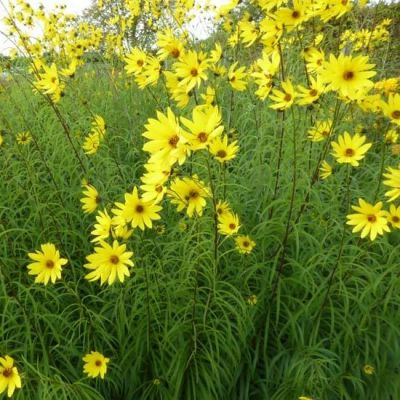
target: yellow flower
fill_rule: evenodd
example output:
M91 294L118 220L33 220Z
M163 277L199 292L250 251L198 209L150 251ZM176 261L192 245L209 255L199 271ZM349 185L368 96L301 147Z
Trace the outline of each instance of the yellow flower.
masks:
M245 71L245 67L240 67L236 69L238 63L236 61L234 64L230 66L228 73L228 81L232 88L238 91L242 91L246 89L247 82L245 80L247 76L246 72Z
M384 185L391 187L393 189L386 192L384 196L389 197L389 202L391 202L398 198L400 195L400 169L396 169L391 167L387 167L387 172L382 175L387 179L383 181Z
M54 244L48 243L41 245L41 251L36 251L36 253L28 253L29 258L35 262L29 264L27 267L29 271L28 274L31 275L36 275L35 282L38 283L48 284L50 279L53 284L57 279L61 279L62 266L67 264L68 260L60 257L60 253L56 248Z
M177 161L181 164L184 162L189 151L187 140L179 126L178 121L171 109L168 107L166 115L158 111L157 112L157 119L150 118L145 126L146 130L143 135L146 139L150 139L143 145L143 150L151 154L150 162L159 163L163 164L164 163L171 165Z
M88 185L84 185L84 192L83 190L84 197L79 200L82 204L82 208L84 212L85 213L90 214L88 213L93 213L101 202L101 198L97 190L93 185L87 184Z
M177 205L178 213L187 207L186 212L189 217L192 217L194 213L201 216L206 205L206 198L210 196L209 189L204 184L195 174L192 179L185 177L183 179L177 178L173 181L168 192L168 196L173 204Z
M30 143L32 139L32 137L29 131L24 131L26 132L22 132L18 134L17 133L16 139L17 143L21 145L25 145Z
M324 63L324 69L320 73L321 80L328 85L327 90L339 91L339 94L352 100L360 99L365 96L366 92L375 85L369 79L377 73L374 71L369 71L376 65L372 64L368 64L368 56L359 56L353 57L340 54L338 58L331 54L329 61Z
M258 28L254 21L240 21L239 25L241 32L240 34L242 41L245 45L247 47L251 46L258 38L260 33Z
M225 235L232 235L238 232L240 228L240 226L239 217L235 214L231 212L228 212L223 214L218 217L218 230L220 234Z
M395 205L391 204L390 207L387 217L388 217L388 220L391 225L396 228L400 228L400 207L395 208L397 207Z
M298 90L297 97L298 95L297 103L300 105L308 105L313 103L317 101L322 94L323 94L325 90L325 86L317 79L310 77L310 83L308 88L304 88L304 87L299 85Z
M276 11L277 21L283 24L288 28L288 31L291 31L295 27L305 21L308 17L307 9L305 8L306 2L301 0L293 0L293 8L279 8L277 12Z
M128 266L133 266L134 264L131 258L134 252L126 251L126 244L119 245L118 241L115 239L112 246L102 240L99 247L95 247L94 252L86 257L88 263L84 265L84 267L93 271L84 276L86 280L93 281L100 280L101 285L107 282L111 286L117 278L120 282L124 282L126 276L130 276L130 272Z
M252 251L256 244L249 236L245 235L241 235L241 236L236 237L235 241L236 245L236 249L242 254L248 254Z
M68 67L61 70L60 73L62 75L68 78L73 78L75 75L76 70L77 66L77 62L76 60L72 60Z
M159 60L155 57L151 56L147 56L146 61L142 69L139 73L135 75L135 80L138 85L140 89L144 89L146 87L150 85L156 85L160 76L161 70L161 65Z
M221 115L217 107L210 106L206 108L202 107L194 107L192 114L192 121L181 116L181 121L190 131L190 135L187 136L192 150L198 150L206 148L210 143L214 139L220 135L223 132L224 128L221 124Z
M209 150L212 155L214 155L215 159L222 163L223 163L232 159L235 157L239 149L239 147L236 140L229 144L228 143L228 138L225 134L222 138L217 138L212 141L209 146Z
M345 131L344 135L339 135L338 142L332 142L331 144L334 151L332 153L335 157L338 163L348 163L355 167L359 165L359 161L364 158L366 153L372 145L371 143L364 144L367 138L358 134L358 133L351 137L349 133Z
M168 71L164 71L165 81L166 86L169 92L172 99L176 102L178 107L183 108L189 103L190 97L187 91L185 86L180 86L180 82L174 73Z
M390 92L391 93L395 92L399 84L399 79L397 78L391 78L383 80L382 80L375 83L374 87L378 90L383 91L387 96Z
M83 369L88 376L88 377L95 378L100 375L101 379L103 379L107 371L107 363L111 360L100 353L95 351L91 351L91 352L87 354L82 358L85 363Z
M313 47L307 49L304 54L304 57L306 61L306 65L308 73L318 73L323 70L323 65L325 57L324 51Z
M327 179L332 173L332 168L330 164L325 160L323 160L321 164L320 171L320 175L322 179Z
M106 132L106 124L104 118L99 115L94 115L94 119L92 122L92 132L95 133L97 132L101 140L103 138Z
M110 236L113 219L109 215L107 211L107 210L102 211L104 212L100 211L96 217L96 219L98 223L94 225L94 228L91 233L95 237L90 241L93 242L97 242L101 240L107 239Z
M256 295L252 294L254 295L250 295L247 299L248 304L253 306L256 305L258 300Z
M42 93L47 94L51 97L52 101L56 103L59 102L64 93L63 91L65 86L59 79L57 67L54 63L49 67L43 64L42 65L44 72L40 73L38 78L33 84L35 88L41 91Z
M201 93L201 98L205 101L205 105L214 105L215 101L215 97L216 95L214 87L208 86L206 90L206 93L202 94Z
M137 187L134 187L132 193L125 193L125 203L116 203L117 208L113 209L112 211L116 216L121 217L127 222L130 222L133 228L139 227L143 231L145 227L152 228L152 220L158 220L161 218L158 212L163 209L153 201L145 201L139 197Z
M385 143L391 144L395 144L397 141L399 137L399 136L398 132L392 129L389 129L385 135Z
M364 364L363 370L365 374L369 375L373 375L375 372L375 368L372 366L368 364L366 364L365 366Z
M231 211L228 202L219 200L216 205L216 210L215 210L218 216L218 217L222 216L222 215L230 212Z
M219 42L215 43L215 47L212 51L211 49L209 60L211 63L215 64L219 62L222 56L223 52L223 51L221 46Z
M276 103L269 106L273 109L283 110L289 108L293 104L295 97L295 92L292 84L290 80L282 81L282 87L283 91L277 89L273 89L270 98L272 100Z
M135 75L139 74L142 70L145 64L147 59L147 55L141 50L137 48L134 48L130 54L124 58L124 60L126 64L125 69L128 75Z
M388 102L387 103L383 101L382 101L381 105L383 110L384 115L391 119L392 122L398 125L400 125L400 94L394 94L390 93L388 98Z
M21 388L21 379L17 369L14 365L14 359L6 354L4 357L0 357L0 394L7 390L7 396L10 397L12 396L16 388Z
M86 154L95 154L97 151L100 145L101 138L98 132L93 132L87 136L82 146L82 147Z
M121 217L113 217L112 220L112 226L111 233L113 238L115 239L119 239L126 240L132 235L133 231L133 229L129 229L129 228L125 220Z
M371 240L375 240L378 234L383 235L385 231L389 233L390 229L388 226L387 212L382 210L383 203L379 202L374 205L368 203L360 198L359 201L359 206L352 206L353 210L357 211L357 213L348 215L347 218L347 225L354 225L352 232L355 233L361 231L361 238L365 238L368 234Z
M315 122L315 126L309 129L308 133L308 137L311 141L316 142L317 142L321 141L329 137L332 133L332 120L325 120L321 121L317 121Z
M187 92L191 91L194 88L200 86L201 82L208 79L206 72L208 67L208 60L202 58L202 54L198 54L194 51L188 51L187 53L183 54L178 62L174 63L174 67L177 77L181 79L180 85L186 87Z
M181 39L176 38L170 28L169 28L162 32L158 32L157 35L157 43L156 43L159 48L157 54L160 60L163 60L170 57L177 59L183 54L184 50L184 44Z
M400 144L395 144L391 146L391 151L393 155L399 155L400 153Z

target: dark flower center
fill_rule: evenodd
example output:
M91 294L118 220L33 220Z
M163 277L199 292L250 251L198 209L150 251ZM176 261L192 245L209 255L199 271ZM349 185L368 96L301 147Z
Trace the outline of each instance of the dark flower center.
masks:
M393 222L396 223L400 222L400 218L397 216L393 216L392 219Z
M199 193L197 191L193 190L192 189L189 193L189 198L195 199L195 198L199 197Z
M180 51L176 48L174 48L170 53L173 58L178 58L180 55Z
M295 9L292 13L292 18L297 19L300 17L300 12L296 10Z
M47 260L46 263L46 268L50 269L54 268L54 262L51 260Z
M376 222L377 219L375 215L368 215L367 218L370 223L372 223Z
M111 255L110 260L111 263L115 265L119 263L119 257L116 255Z
M292 95L288 93L284 96L284 101L288 102L292 100Z
M207 133L204 132L200 132L198 135L198 137L199 141L203 143L207 141L208 137Z
M345 155L349 157L355 156L354 155L354 150L351 148L347 148L345 151Z
M391 115L393 119L400 119L400 110L397 110L393 111Z
M318 95L318 91L315 89L311 89L309 92L310 96L314 97Z
M143 205L140 204L136 206L135 211L138 213L143 213L144 209Z
M176 148L177 146L178 141L179 143L179 137L176 135L174 136L169 139L169 143L172 147Z
M98 368L99 367L102 365L102 361L100 360L96 360L95 364Z
M9 378L13 375L13 371L12 368L5 368L2 373L2 374L5 378Z
M343 79L346 80L352 80L354 77L354 72L350 71L345 71L343 74Z
M232 223L230 223L229 226L230 229L233 230L236 228L236 224Z
M243 244L244 247L249 247L250 243L248 241L244 241Z
M144 65L144 61L140 59L138 61L137 59L137 64L140 68L141 67Z
M225 158L227 155L226 151L224 150L219 150L216 155L221 158Z
M191 69L190 74L194 77L198 76L198 70L196 68L192 68L194 69Z

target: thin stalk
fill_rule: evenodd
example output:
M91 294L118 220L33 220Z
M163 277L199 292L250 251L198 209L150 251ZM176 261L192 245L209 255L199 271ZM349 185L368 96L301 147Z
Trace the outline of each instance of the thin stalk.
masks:
M346 220L344 219L341 238L339 246L339 250L336 258L334 266L328 279L327 285L327 289L319 310L315 318L316 321L320 316L325 306L329 296L333 282L334 277L340 264L340 261L343 253L344 247L344 241L347 229ZM348 164L347 168L346 189L345 199L346 209L346 215L348 214L350 206L350 197L351 175L351 168Z
M285 231L284 237L282 243L282 251L279 262L278 267L278 274L275 280L271 293L271 298L275 297L275 293L280 279L284 269L285 263L287 244L290 232L295 197L297 186L297 136L295 126L294 113L292 108L292 114L293 124L292 131L293 151L292 158L293 156L292 165L292 187L288 214Z

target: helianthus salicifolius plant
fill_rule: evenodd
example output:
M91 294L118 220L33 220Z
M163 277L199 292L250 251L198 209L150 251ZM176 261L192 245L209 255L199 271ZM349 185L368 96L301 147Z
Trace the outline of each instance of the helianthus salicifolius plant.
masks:
M368 56L358 56L354 57L341 54L336 58L332 53L327 61L323 64L324 68L319 72L321 81L327 84L326 90L333 90L338 92L342 96L354 100L362 98L375 84L369 79L375 75L376 75L376 71L371 70L376 66L373 64L369 64Z
M195 174L192 178L186 177L182 178L176 178L171 184L167 193L169 198L171 199L171 203L176 205L178 212L186 209L186 212L189 217L193 217L194 214L201 216L206 205L206 200L210 195L210 190Z
M248 235L240 235L235 238L236 248L240 254L250 254L256 244Z
M101 198L97 190L93 185L89 184L85 184L84 187L83 195L85 195L79 200L82 204L82 209L84 213L93 213L97 208L101 202Z
M383 112L386 117L390 118L391 122L392 122L400 126L400 94L397 93L395 94L390 93L388 97L388 102L382 101L381 105Z
M384 235L385 232L391 232L388 223L387 211L383 210L382 211L383 203L379 202L373 205L360 198L359 201L359 206L352 206L352 209L357 212L347 216L347 224L354 226L352 232L354 233L361 232L361 239L369 236L372 241L375 240L378 235Z
M92 351L87 354L82 358L85 363L83 369L84 373L85 373L91 378L95 378L99 376L103 380L107 371L107 364L109 363L110 359L106 357L102 354L96 351Z
M400 207L397 207L393 204L391 204L387 215L388 221L392 227L399 229L400 229Z
M387 167L387 171L383 174L384 178L386 178L383 182L385 186L392 188L392 189L386 192L385 196L389 198L388 201L391 202L397 199L400 195L400 168Z
M101 285L107 282L110 286L117 280L123 283L126 277L130 276L130 272L129 267L133 267L134 264L132 260L133 252L126 250L126 244L120 244L115 239L111 247L106 241L100 240L98 246L95 247L94 252L86 257L88 262L83 266L91 271L85 277L87 280L92 281L100 280Z
M230 211L227 212L222 214L218 216L218 230L220 234L229 236L235 234L239 231L240 227L240 223L238 215Z
M125 203L115 203L116 207L112 211L115 216L120 217L132 226L132 228L140 228L142 231L146 228L152 228L152 221L161 219L159 212L163 208L153 201L146 201L142 198L139 195L137 187L134 187L132 193L125 193Z
M12 397L16 388L21 388L21 378L19 374L18 370L14 363L14 359L6 354L4 357L0 357L0 394L7 391L7 397Z
M359 166L359 161L365 157L365 153L369 150L372 145L371 143L366 143L366 136L359 135L358 133L352 136L346 131L343 135L339 135L337 142L333 142L331 143L333 150L332 154L336 159L337 163L348 163L354 167Z
M46 286L50 280L53 284L59 279L61 279L62 267L67 264L68 260L60 257L60 253L56 248L54 244L51 243L41 244L41 251L37 251L34 253L28 253L29 258L34 261L27 266L29 275L36 275L35 283L42 283Z
M143 135L147 140L143 147L143 151L150 153L150 157L149 162L172 165L177 162L182 165L189 153L189 148L188 139L179 125L178 119L169 107L166 114L157 111L157 119L150 118L145 126L146 130Z

